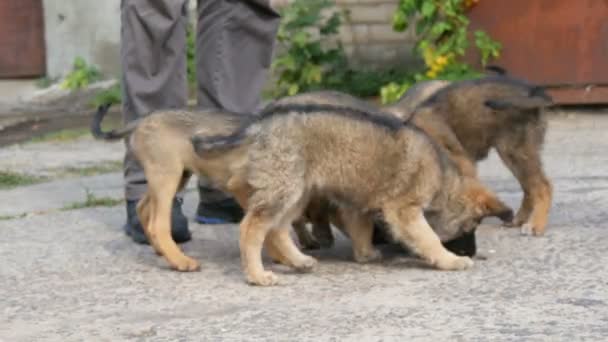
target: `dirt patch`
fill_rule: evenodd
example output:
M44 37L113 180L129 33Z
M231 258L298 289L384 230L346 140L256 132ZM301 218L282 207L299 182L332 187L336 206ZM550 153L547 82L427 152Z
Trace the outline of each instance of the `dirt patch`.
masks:
M78 130L84 132L88 131L93 110L88 115L84 113L80 114L63 114L47 115L43 118L38 116L23 114L25 118L16 124L1 130L0 141L0 147L8 146L14 144L23 143L37 138L41 138L51 133L59 132L65 130ZM115 109L109 113L106 121L114 125L119 125L121 121L121 115L119 111Z

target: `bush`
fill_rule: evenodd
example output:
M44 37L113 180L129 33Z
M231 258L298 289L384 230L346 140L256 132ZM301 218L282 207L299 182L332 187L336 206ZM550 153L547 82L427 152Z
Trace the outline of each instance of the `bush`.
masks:
M93 66L87 64L83 57L77 57L74 62L72 70L65 78L61 85L63 89L75 90L85 88L91 83L101 80L101 75L97 68Z
M321 11L331 9L334 5L333 1L327 0L297 0L282 10L282 19L277 36L277 40L282 53L276 57L272 64L272 68L278 79L272 95L277 98L286 95L294 95L300 92L322 88L324 83L333 83L337 82L335 70L345 71L346 57L341 45L335 38L342 20L342 13L335 11L329 16L323 16Z
M416 37L416 44L414 48L414 53L419 55L425 62L425 70L417 73L400 83L390 83L381 90L383 103L390 103L396 100L415 82L434 79L441 79L450 81L480 77L480 73L461 60L469 45L469 21L465 14L468 9L477 4L478 0L400 0L399 5L393 17L393 29L401 32L414 25ZM485 32L477 30L473 34L475 46L479 51L481 58L481 64L485 66L489 59L499 57L501 48L501 44L493 40Z

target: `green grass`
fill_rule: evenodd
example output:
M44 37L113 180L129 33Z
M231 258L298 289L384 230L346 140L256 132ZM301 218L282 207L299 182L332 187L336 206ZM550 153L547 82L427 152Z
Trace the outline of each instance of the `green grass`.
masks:
M17 215L3 215L5 216L0 215L0 221L10 220L22 218L28 215L25 213Z
M120 204L124 202L124 199L115 199L107 197L98 197L96 196L88 190L86 190L86 198L84 202L77 202L64 206L61 210L63 211L79 209L94 207L112 207Z
M45 178L28 175L4 170L0 170L0 189L8 189L17 187L22 186L36 184L42 182L46 180Z
M60 169L58 173L61 176L69 177L70 176L91 176L95 175L108 173L115 172L122 170L122 162L118 161L112 161L110 162L102 163L90 166L82 167L68 167Z
M72 141L78 139L82 137L90 134L89 129L81 128L79 129L68 129L44 134L40 136L34 137L27 142L31 143L35 143L55 141L59 142Z

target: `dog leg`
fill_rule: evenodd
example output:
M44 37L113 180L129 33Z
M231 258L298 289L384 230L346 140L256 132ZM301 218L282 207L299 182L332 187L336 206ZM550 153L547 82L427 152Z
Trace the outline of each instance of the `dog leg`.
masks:
M289 266L292 264L285 252L280 250L275 243L270 243L275 239L271 238L277 233L272 230L268 232L269 237L264 240L263 247L268 255L274 262ZM247 208L248 201L250 194L250 189L248 185L239 181L240 179L236 178L228 182L228 187L236 200L243 209Z
M334 238L328 218L324 215L317 217L312 220L312 235L317 242L321 248L329 248L333 246L334 242Z
M271 243L273 239L271 239L271 234L274 232L271 230L268 235L264 242L263 248L267 254L274 263L285 265L291 267L290 261L284 254L275 244Z
M315 267L317 263L316 259L301 252L291 237L289 228L283 228L270 231L266 239L267 245L271 245L273 247L274 253L279 253L282 258L282 263L295 269L301 272L310 272Z
M533 209L528 221L522 226L522 233L527 234L532 234L540 237L545 232L552 201L552 196L553 192L551 183L546 178L543 173L539 178L532 182L531 186Z
M150 244L153 248L155 252L158 256L162 256L162 253L158 245L157 240L157 235L150 231L151 227L150 222L150 212L153 210L152 205L152 200L151 202L150 197L147 192L142 198L137 205L137 213L141 224Z
M334 238L329 219L330 212L331 210L329 201L321 198L313 198L308 205L306 211L308 217L312 225L312 235L322 248L330 248L334 243Z
M373 219L367 215L362 214L355 210L352 210L348 208L341 207L337 209L337 215L339 223L344 232L349 236L352 241L353 247L353 253L355 261L359 263L365 263L380 260L382 256L381 252L373 246L372 240L374 229Z
M259 212L248 211L240 224L240 237L239 244L241 255L241 259L242 267L246 276L247 282L254 285L267 286L277 285L279 279L273 272L264 270L261 255L263 245L268 231L271 229L269 220L264 218Z
M473 266L473 261L468 257L460 257L449 251L443 246L439 238L432 229L424 217L422 207L411 206L409 207L388 207L383 210L385 218L395 238L415 253L420 256L430 264L435 267L442 270L462 270L467 269Z
M303 249L312 250L316 250L321 248L320 243L313 236L306 227L306 223L303 217L293 222L293 227L299 242Z
M240 179L236 178L228 182L228 187L233 195L235 199L243 209L246 209L250 193L250 189L248 185L239 181ZM271 243L273 239L270 237L276 233L272 230L268 233L269 237L265 239L263 247L268 255L274 262L289 266L290 266L290 262L288 258L285 253L278 249L275 244Z
M513 226L522 226L522 233L538 235L544 235L552 201L552 186L543 171L539 148L530 143L525 143L525 148L511 147L505 144L498 144L497 150L501 158L519 182L524 194L521 206L513 222Z
M172 268L181 271L197 271L200 267L200 263L194 259L184 254L174 241L171 234L171 216L172 202L179 184L180 176L174 177L169 173L159 173L159 177L151 176L148 179L148 193L153 204L150 219L151 234L157 239L156 242L160 251Z

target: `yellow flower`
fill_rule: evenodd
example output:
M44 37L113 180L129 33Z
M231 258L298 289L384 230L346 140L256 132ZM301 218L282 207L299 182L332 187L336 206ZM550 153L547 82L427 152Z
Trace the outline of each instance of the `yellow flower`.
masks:
M442 66L446 65L448 61L447 57L443 56L439 56L435 59L435 63L438 65Z
M426 76L430 78L435 78L437 76L437 72L433 70L429 70L428 72L427 70Z

